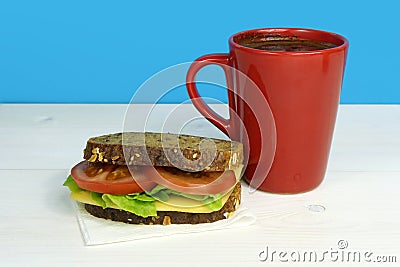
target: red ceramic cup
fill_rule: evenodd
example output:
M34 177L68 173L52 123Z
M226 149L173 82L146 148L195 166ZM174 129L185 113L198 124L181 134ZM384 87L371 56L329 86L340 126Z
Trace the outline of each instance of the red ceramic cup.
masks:
M242 131L232 119L224 119L210 109L200 97L195 84L196 73L207 64L217 64L224 68L228 66L232 67L248 76L257 86L267 101L274 117L276 129L276 149L272 164L266 177L256 177L264 179L257 189L269 192L278 193L297 193L312 190L321 183L325 174L338 107L349 42L344 37L333 33L317 30L293 28L275 28L244 31L229 37L230 54L214 54L203 56L193 62L187 74L187 89L193 103L203 115L225 133L232 132L237 133ZM245 174L245 179L251 184L257 165L262 166L264 162L260 162L260 138L270 138L259 128L251 110L258 105L256 100L251 101L251 106L242 98L253 99L260 96L259 92L246 88L246 84L240 84L236 83L235 87L228 90L229 106L243 122L244 126L249 134L248 155L248 163ZM241 39L260 34L271 34L327 42L337 46L329 49L302 52L288 52L260 50L243 46L238 43ZM225 70L228 87L233 87L235 77ZM240 140L240 134L234 134L231 138Z

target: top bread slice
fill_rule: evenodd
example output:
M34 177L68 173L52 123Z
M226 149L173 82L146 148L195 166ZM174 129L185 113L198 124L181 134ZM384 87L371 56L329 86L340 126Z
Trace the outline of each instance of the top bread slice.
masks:
M168 167L175 167L187 171L222 171L238 167L243 161L243 145L239 142L211 138L179 134L143 132L124 132L93 137L88 140L84 153L84 158L90 162L99 162L118 165L148 165Z

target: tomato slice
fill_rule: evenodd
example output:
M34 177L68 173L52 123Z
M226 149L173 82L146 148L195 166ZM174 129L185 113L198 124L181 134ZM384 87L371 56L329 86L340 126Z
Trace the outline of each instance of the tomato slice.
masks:
M223 193L231 189L237 182L235 174L231 169L223 172L186 172L175 168L163 167L144 166L139 170L133 171L135 177L141 177L141 182L145 178L153 180L155 182L168 188L179 192L191 194L204 195Z
M71 176L80 188L99 193L116 194L128 194L144 192L146 190L150 190L156 186L156 183L149 179L141 180L139 184L133 178L127 167L128 166L123 166L107 164L95 164L89 166L87 161L82 161L73 167L71 171Z

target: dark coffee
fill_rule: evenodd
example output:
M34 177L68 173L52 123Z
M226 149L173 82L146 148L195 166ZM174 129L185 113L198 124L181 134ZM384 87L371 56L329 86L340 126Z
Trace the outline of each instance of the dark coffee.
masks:
M305 52L309 51L322 50L332 48L337 46L327 42L325 42L314 40L303 39L295 37L288 37L277 35L262 35L260 36L253 36L247 37L237 40L237 44L251 48L262 50L274 51L293 52Z

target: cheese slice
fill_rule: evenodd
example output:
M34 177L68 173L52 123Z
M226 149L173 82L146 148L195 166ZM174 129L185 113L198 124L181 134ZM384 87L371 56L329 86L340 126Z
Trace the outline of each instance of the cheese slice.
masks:
M212 211L200 201L195 200L186 198L181 196L170 196L170 198L167 202L155 201L157 211L175 211L193 213L211 213ZM89 191L82 191L78 192L71 192L70 197L74 200L82 203L94 205L98 206L98 204L93 200ZM237 179L239 183L243 166L241 165L234 169L233 170ZM231 194L233 190L232 189L222 197L222 201L223 205L225 204ZM119 209L119 206L109 206L112 208Z
M192 213L211 213L212 211L200 201L178 196L171 196L167 202L155 201L156 209L158 211L176 211ZM91 196L90 192L86 191L75 192L71 192L70 197L74 200L82 203L94 205L98 206L98 203L94 202ZM226 194L222 198L222 203L225 204L229 197L232 192L232 190ZM118 206L111 204L110 208L120 209Z

